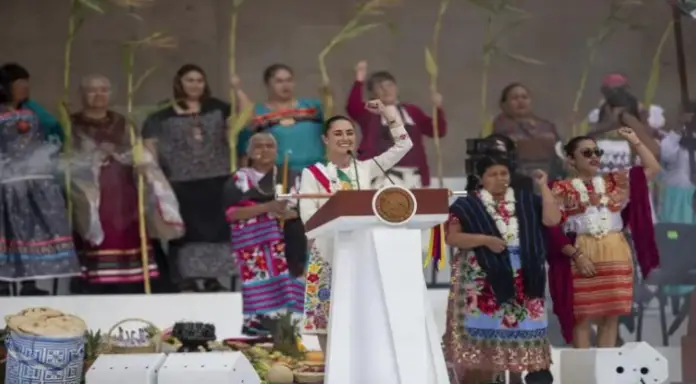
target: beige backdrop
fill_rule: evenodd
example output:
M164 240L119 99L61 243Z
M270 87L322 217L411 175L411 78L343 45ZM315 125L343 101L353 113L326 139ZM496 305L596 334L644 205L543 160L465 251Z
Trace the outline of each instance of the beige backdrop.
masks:
M150 104L170 96L172 75L181 64L195 62L207 70L214 93L224 97L227 93L227 55L230 0L159 0L158 5L142 12L143 23L116 10L103 15L93 14L86 22L74 47L73 85L84 75L95 72L111 77L116 87L117 104L124 103L123 41L155 31L166 31L179 39L179 49L171 51L147 52L139 56L138 66L143 70L154 64L161 67L143 88L137 99L140 104ZM496 113L499 91L507 82L520 81L532 88L537 113L556 122L563 134L568 130L572 105L587 54L586 39L597 33L608 12L610 0L522 0L511 2L535 16L503 39L503 48L546 62L545 66L534 66L499 57L492 66L488 100L491 111ZM351 18L355 0L247 0L241 13L238 37L239 72L250 95L257 99L264 98L260 72L272 62L283 62L295 67L300 96L316 96L320 79L316 55L336 31ZM389 69L400 81L402 98L429 109L428 77L424 69L424 47L430 40L439 0L404 0L401 7L390 11L387 17L397 25L396 31L376 30L337 49L328 61L338 103L341 107L352 81L354 62L367 59L371 69ZM443 145L446 176L460 175L463 167L465 138L476 136L480 130L479 116L480 110L481 56L485 14L463 0L453 0L443 26L440 58L441 84L450 123L450 133ZM67 26L69 0L0 0L0 61L17 61L26 66L32 74L32 91L35 98L54 111L62 86L63 52ZM623 71L630 77L635 89L642 94L657 43L670 18L670 11L663 0L645 0L645 5L635 12L632 27L623 26L601 49L590 77L583 105L584 112L596 103L599 78L607 71ZM673 39L669 39L661 61L663 72L656 101L670 109L673 122L679 95ZM696 63L696 20L684 24L688 63ZM696 78L696 67L690 65L692 84ZM431 164L434 151L430 148Z

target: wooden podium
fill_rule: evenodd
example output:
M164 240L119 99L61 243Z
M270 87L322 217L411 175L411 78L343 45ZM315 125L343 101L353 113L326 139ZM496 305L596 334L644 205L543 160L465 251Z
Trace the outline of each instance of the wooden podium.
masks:
M421 189L408 191L400 187L389 186L380 190L338 191L305 225L309 239L332 239L323 243L333 249L331 298L325 384L449 384L441 343L441 335L437 328L427 294L422 265L422 231L447 221L449 191L445 189ZM389 189L409 193L413 200L413 215L401 223L388 223L375 214L375 201L381 196L390 204L399 202L403 195L393 197L379 194Z

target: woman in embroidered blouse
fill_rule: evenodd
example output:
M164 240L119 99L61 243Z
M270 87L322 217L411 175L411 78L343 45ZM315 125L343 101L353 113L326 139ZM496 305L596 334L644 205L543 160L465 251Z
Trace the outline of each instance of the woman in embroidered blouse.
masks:
M256 132L269 131L278 142L278 153L275 165L282 166L285 155L289 154L289 168L294 171L300 172L307 166L323 159L325 154L325 148L321 138L324 119L320 100L310 98L296 98L294 72L290 66L283 64L273 64L265 69L263 75L263 81L268 93L268 98L266 102L253 104L242 90L238 79L233 79L232 85L236 90L240 103L240 109L253 105L253 116L250 124L245 130L241 131L237 139L237 150L241 157L246 157L246 149L249 138Z
M299 193L331 193L339 190L362 189L371 189L370 181L384 170L390 169L402 159L413 146L412 142L399 116L395 106L386 106L377 100L367 103L367 109L383 117L388 121L394 145L385 152L373 158L353 163L354 159L350 154L356 151L357 138L355 124L345 116L334 116L325 123L323 140L327 147L327 161L311 165L302 171ZM330 302L330 293L332 248L331 239L316 239L311 247L309 264L306 276L305 305L302 332L306 334L318 334L322 349L326 351L326 339ZM301 219L305 223L326 203L327 199L302 199L299 204Z
M507 371L513 372L513 381L521 384L521 373L528 370L527 383L550 383L552 379L550 371L551 356L544 302L546 276L545 267L545 248L543 226L554 226L560 222L561 214L548 186L547 176L543 171L535 170L535 178L541 192L541 198L528 189L514 189L510 187L511 175L507 158L489 155L476 162L476 175L470 175L467 184L468 196L457 199L451 207L446 238L447 244L459 249L452 261L451 291L447 313L447 326L444 339L446 357L464 383L478 384L491 382L491 378Z
M225 200L226 214L231 230L231 250L241 276L244 320L242 330L243 334L251 336L267 335L270 330L266 328L265 319L284 312L299 314L303 313L304 285L298 277L303 274L306 251L306 239L303 226L298 214L296 205L274 199L277 187L282 187L282 177L276 164L277 144L271 133L258 133L251 137L247 151L250 156L251 164L236 171L225 187ZM297 180L296 173L288 176L287 180ZM291 189L295 190L295 183L290 184Z
M577 348L590 348L590 324L596 321L598 328L597 343L599 347L614 347L617 339L619 315L630 314L633 294L633 265L631 248L623 232L624 227L628 227L631 231L642 274L646 277L659 262L652 224L647 182L655 177L660 171L660 166L654 155L639 139L632 129L623 127L618 130L619 135L630 143L644 167L634 167L628 170L599 175L602 152L594 139L584 136L571 139L565 147L568 163L576 174L575 178L554 182L552 190L563 212L562 229L558 227L550 231L549 262L549 284L553 301L554 312L558 315L565 339Z

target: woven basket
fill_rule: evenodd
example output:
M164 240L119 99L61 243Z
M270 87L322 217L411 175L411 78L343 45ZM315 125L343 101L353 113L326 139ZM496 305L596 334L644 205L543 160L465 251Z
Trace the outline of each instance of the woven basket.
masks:
M120 321L113 326L111 328L107 334L106 339L106 353L111 354L144 354L157 353L161 343L161 331L152 323L146 320L137 318L129 318ZM125 346L119 345L112 335L117 328L128 322L140 323L157 330L156 334L150 338L148 344L140 346Z

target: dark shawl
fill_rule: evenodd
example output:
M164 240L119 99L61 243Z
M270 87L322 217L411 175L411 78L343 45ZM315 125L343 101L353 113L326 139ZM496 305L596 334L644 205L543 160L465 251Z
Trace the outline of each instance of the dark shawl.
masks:
M545 293L546 274L545 269L545 244L542 228L542 209L540 197L527 190L515 190L516 205L515 209L519 224L520 254L524 286L524 292L528 297L537 298L543 298ZM497 254L484 246L473 248L478 263L486 274L486 278L492 289L498 303L502 304L515 298L515 289L513 272L507 249ZM470 195L458 199L450 208L450 212L457 217L466 233L502 237L492 217L488 214L482 201L475 195Z
M629 175L630 184L629 189L630 201L622 212L624 226L631 231L637 260L640 267L643 278L646 279L652 270L659 266L659 255L656 244L649 197L648 184L643 167L631 167ZM549 276L549 286L554 312L558 318L561 326L564 339L570 344L573 339L573 330L575 323L573 307L573 294L571 264L570 258L562 253L562 248L567 245L574 245L576 234L572 233L565 234L560 225L547 229Z
M296 277L301 276L304 272L305 266L307 259L307 241L302 220L298 218L284 221L283 231L285 246L285 256L290 274ZM227 182L225 189L224 208L243 205L244 202L252 202L256 204L266 203L273 200L274 196L266 196L262 194L256 189L252 188L243 193L236 185L234 178L230 178ZM273 173L269 171L259 182L259 187L264 191L274 191L275 187L273 184ZM288 180L293 181L299 176L289 170Z

